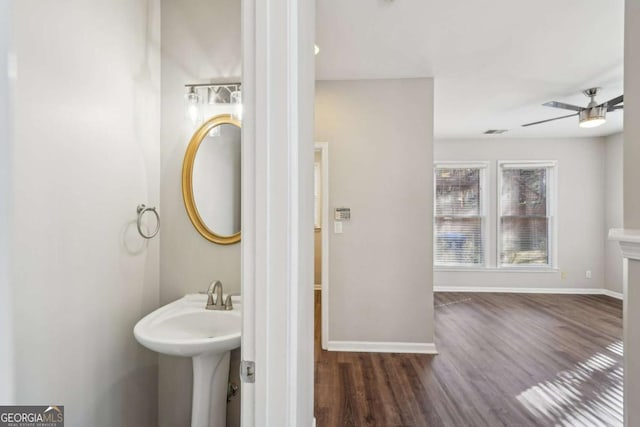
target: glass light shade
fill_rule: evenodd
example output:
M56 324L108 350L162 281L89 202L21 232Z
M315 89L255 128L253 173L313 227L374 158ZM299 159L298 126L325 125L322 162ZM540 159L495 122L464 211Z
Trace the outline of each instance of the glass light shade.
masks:
M605 119L601 118L599 119L591 119L586 121L580 122L579 126L583 128L593 128L601 125L605 123L606 121Z
M233 111L231 115L235 119L241 121L242 119L243 111L242 98L242 94L240 90L230 93L230 101L233 106Z
M185 96L185 117L190 120L193 124L197 124L201 119L201 112L199 107L200 101L200 96L197 91L195 87L191 87Z

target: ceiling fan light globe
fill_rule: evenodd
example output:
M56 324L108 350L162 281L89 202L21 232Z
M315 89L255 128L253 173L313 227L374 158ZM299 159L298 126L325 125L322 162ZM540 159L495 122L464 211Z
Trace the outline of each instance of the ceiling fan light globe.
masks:
M601 125L605 123L607 121L604 119L594 119L585 121L579 123L580 128L593 128Z
M584 110L579 113L579 126L582 128L593 128L601 125L606 122L606 107L599 106L601 107L595 107L589 108Z

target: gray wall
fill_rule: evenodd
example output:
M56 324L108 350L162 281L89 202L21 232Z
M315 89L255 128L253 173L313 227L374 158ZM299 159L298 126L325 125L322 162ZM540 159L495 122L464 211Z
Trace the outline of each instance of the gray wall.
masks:
M640 2L636 0L626 0L625 17L625 56L624 85L625 89L624 116L624 228L640 229L640 193L638 186L640 179L640 125ZM636 405L640 392L640 261L629 261L629 281L625 297L625 331L624 340L625 364L624 368L625 376L624 386L625 398L625 425L634 427L640 425L640 405Z
M605 156L605 146L603 138L545 139L528 139L486 138L469 140L437 140L435 146L435 161L464 161L481 160L490 161L493 166L489 171L487 182L491 194L487 229L490 263L495 266L496 252L496 193L497 189L495 164L497 160L557 160L557 200L558 272L509 272L492 270L468 272L435 271L435 286L457 287L556 288L604 288L605 278L604 245L606 234L604 208ZM592 279L586 279L586 270L592 270ZM562 278L562 272L566 272L566 277Z
M213 244L199 235L189 220L184 207L181 189L181 173L184 154L194 128L184 117L184 84L216 81L220 79L238 81L241 73L240 29L240 2L233 0L210 1L204 0L186 0L180 1L162 0L162 68L161 205L164 223L160 264L160 303L165 304L186 294L206 289L212 280L222 280L226 292L240 293L240 244L225 246ZM191 359L160 356L159 380L160 426L189 425L191 410ZM239 398L235 397L229 412L230 425L237 425L239 414ZM232 358L232 373L238 372L234 367L238 352Z
M330 310L329 341L433 343L432 238L433 79L406 79L401 80L318 81L316 85L316 141L329 142L329 208L351 207L352 219L344 225L344 234L330 234Z
M14 80L12 180L14 191L11 207L13 238L11 247L16 401L22 404L65 404L68 426L149 426L157 424L157 355L139 345L133 336L134 324L158 305L159 237L146 242L135 229L137 203L159 204L160 128L160 3L154 0L109 1L87 0L28 0L14 2L12 37L18 72Z
M604 204L605 208L605 230L607 233L610 228L623 228L623 134L620 133L606 137L605 166L606 175L605 180L605 200ZM605 288L615 292L623 293L623 267L622 254L618 242L605 240Z
M625 90L624 111L624 121L625 125L624 132L624 165L623 169L624 177L624 228L640 229L640 191L638 191L638 183L640 183L640 168L638 164L640 157L640 106L640 81L638 77L640 70L640 3L636 0L626 0L625 21L625 74L624 86Z

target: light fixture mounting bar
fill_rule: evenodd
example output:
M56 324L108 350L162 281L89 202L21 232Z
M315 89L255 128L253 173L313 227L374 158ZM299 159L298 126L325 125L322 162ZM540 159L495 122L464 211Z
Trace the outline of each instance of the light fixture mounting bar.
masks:
M231 91L235 90L239 90L242 84L238 82L233 82L231 83L209 83L187 84L183 85L187 88L210 88L208 87L215 88L226 88Z

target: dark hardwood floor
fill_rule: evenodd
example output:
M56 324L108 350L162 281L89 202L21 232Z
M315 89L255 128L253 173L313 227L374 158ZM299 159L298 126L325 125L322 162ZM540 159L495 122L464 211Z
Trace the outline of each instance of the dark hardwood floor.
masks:
M622 302L604 296L461 293L435 293L436 341L439 355L432 355L327 352L320 349L320 294L316 291L315 412L318 427L375 426L509 426L622 426Z

